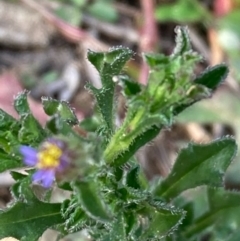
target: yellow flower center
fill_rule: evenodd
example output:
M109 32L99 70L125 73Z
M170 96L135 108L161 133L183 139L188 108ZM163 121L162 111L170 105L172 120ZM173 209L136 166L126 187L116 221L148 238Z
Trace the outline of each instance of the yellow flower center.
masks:
M60 161L60 158L62 154L62 150L56 145L48 142L46 142L43 147L43 150L39 151L38 154L38 161L37 168L43 169L46 168L54 168L58 166Z

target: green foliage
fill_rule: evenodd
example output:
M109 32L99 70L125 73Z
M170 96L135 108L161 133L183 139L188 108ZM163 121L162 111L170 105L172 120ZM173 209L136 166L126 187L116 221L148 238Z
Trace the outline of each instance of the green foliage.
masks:
M68 6L64 5L66 6L62 6L57 9L56 8L55 14L70 24L74 26L78 26L81 21L82 17L82 14L77 7L73 6ZM52 76L47 76L43 79L49 79L53 78L53 74Z
M101 20L109 22L115 22L118 18L118 14L116 10L111 3L111 1L107 0L103 0L99 1L96 1L92 4L89 7L88 5L87 11L92 15Z
M89 84L88 87L93 93L98 103L99 109L105 123L104 131L107 138L110 138L115 128L113 122L114 110L114 106L113 99L114 101L115 82L113 81L113 77L120 74L120 72L127 61L132 57L133 53L132 51L126 48L117 47L112 49L107 53L96 53L89 50L88 57L89 61L92 63L99 72L101 78L102 84L102 89L97 89L93 86Z
M39 143L44 140L46 136L44 131L41 125L40 124L31 113L31 111L28 104L27 99L28 91L27 93L26 91L21 93L15 98L14 103L14 107L15 109L18 113L20 117L21 127L19 130L18 135L18 140L22 143L35 143L33 142Z
M194 80L195 83L204 85L205 86L213 90L215 90L221 82L223 82L225 78L226 78L228 73L228 69L226 65L222 64L209 68L205 71L199 76Z
M22 92L15 98L14 105L20 119L16 119L0 109L0 171L23 167L22 158L19 152L20 145L29 146L37 148L28 152L36 157L37 162L33 169L45 171L41 166L40 157L43 153L41 144L48 138L61 141L60 151L68 156L68 166L60 173L53 169L58 187L69 192L70 196L60 203L49 202L53 189L39 191L39 186L31 181L34 170L27 170L24 175L17 170L10 172L16 181L11 190L14 200L5 210L0 211L0 238L12 236L21 240L36 241L46 229L53 228L59 231L62 236L85 229L93 240L106 241L111 240L136 241L179 240L177 241L196 240L202 237L203 231L213 239L237 241L240 222L238 217L240 193L223 190L224 174L236 153L236 144L232 138L226 137L205 145L191 144L180 152L171 172L165 179L159 178L153 183L147 181L142 169L134 158L136 151L159 134L162 128L171 127L175 116L199 100L210 97L215 89L222 83L228 72L228 68L224 64L207 69L197 77L193 71L202 58L197 53L193 52L186 28L181 27L176 30L176 46L171 56L144 53L143 57L150 69L148 84L144 86L135 82L121 72L126 63L133 55L132 51L123 47L112 48L106 54L89 51L88 58L98 71L102 82L102 87L98 89L88 83L88 88L95 96L98 113L80 123L69 103L48 98L42 98L43 109L50 118L43 128L32 114L27 101L27 92ZM115 96L115 88L118 83L122 88L122 93L126 100L127 109L125 118L119 127L115 126L117 104ZM203 202L204 193L200 192L191 198L183 192L201 185L208 186L208 199ZM82 4L81 0L75 3Z
M22 181L15 184L12 188L12 192L15 198L15 203L11 205L8 209L0 212L0 238L9 237L9 236L14 237L20 240L26 241L30 241L37 240L47 228L54 226L63 222L63 220L60 212L61 204L45 203L37 199L29 188L30 181L28 177L21 175L20 177L19 174L17 179L22 179ZM14 176L17 177L17 175Z
M188 22L189 23L196 22L204 20L205 22L210 19L209 18L209 14L205 8L196 0L179 0L175 2L177 3L165 4L161 5L156 9L155 13L156 19L162 22L165 21L172 21L180 23L184 23Z
M61 2L54 12L61 18L67 22L75 26L77 26L81 23L82 17L85 13L86 13L102 21L111 22L116 22L118 19L118 13L115 8L113 4L113 1L109 0L88 1L86 0L57 0Z
M1 163L0 168L0 172L3 172L10 169L16 168L22 166L21 159L16 157L16 159L14 156L10 156L2 150L1 149L0 157Z
M93 181L89 182L80 182L73 186L75 186L77 195L78 195L79 201L82 205L82 207L87 214L91 217L95 219L100 222L110 222L111 220L111 215L107 213L106 208L107 210L106 205L102 204L102 199L98 192L99 192L99 186Z
M235 141L230 138L223 138L213 142L205 146L203 145L189 144L187 148L182 150L179 155L173 167L171 172L166 179L159 184L154 190L154 194L160 197L162 197L168 200L177 196L183 191L192 188L202 185L207 185L213 187L217 187L222 186L223 180L223 176L226 170L230 164L233 158L236 154L237 147Z
M164 126L171 126L174 116L195 102L211 95L211 91L215 89L222 81L227 72L227 68L223 65L207 70L199 77L194 81L194 75L193 71L194 67L201 59L199 55L191 50L190 42L186 28L177 28L176 46L172 55L166 56L159 54L145 54L144 56L150 68L150 74L147 86L137 86L137 93L134 95L125 94L128 102L128 110L123 124L116 132L113 136L104 153L105 160L113 165L121 165L127 161L138 149L156 136ZM124 83L128 88L124 87L124 91L129 91L129 81ZM215 77L213 84L209 84L209 77Z
M17 238L26 241L30 241L37 240L47 228L60 223L63 221L60 212L60 204L56 204L44 203L36 200L29 203L19 202L12 207L7 211L1 213L0 215L1 219L0 224L0 238L9 237L9 236ZM18 219L15 223L14 220L16 220L16 214Z
M239 203L240 199L240 194L236 192L227 191L222 188L218 189L208 188L208 195L209 211L205 213L200 217L194 221L191 225L188 226L184 232L185 237L190 237L197 234L201 232L208 227L215 226L216 231L220 232L223 230L216 230L223 227L227 232L227 236L231 236L235 231L239 231L240 225L239 211L240 205ZM225 236L226 240L228 238Z
M60 102L56 100L51 98L47 98L43 97L42 100L44 111L50 116L52 116L58 114L61 116L62 120L63 120L73 125L78 123L77 117L76 116L73 110L69 105L67 102L63 101Z

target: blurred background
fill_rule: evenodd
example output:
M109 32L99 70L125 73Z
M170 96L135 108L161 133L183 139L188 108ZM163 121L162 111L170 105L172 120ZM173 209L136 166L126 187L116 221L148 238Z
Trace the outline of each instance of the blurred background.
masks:
M202 101L189 108L176 118L176 122L170 130L165 130L151 143L140 150L137 156L147 175L150 180L157 175L167 176L180 148L186 146L189 141L200 143L205 143L225 135L234 135L240 145L240 0L103 0L0 0L0 108L17 117L12 107L13 96L24 89L30 90L29 102L35 115L43 125L47 118L41 107L41 96L47 96L68 101L76 110L79 120L92 115L94 108L93 98L84 88L85 82L91 82L97 87L101 86L98 74L86 59L87 50L104 51L113 46L122 45L134 50L136 54L125 70L134 80L147 84L148 67L142 62L141 52L159 52L170 55L175 45L175 26L180 25L188 25L193 48L204 57L204 61L196 69L196 74L200 73L203 69L223 62L227 63L230 69L230 74L211 99ZM228 170L226 178L226 188L240 189L240 160L239 155ZM2 174L0 178L0 207L4 206L10 198L8 189L12 182L8 175ZM125 106L123 98L119 94L119 121L124 115Z

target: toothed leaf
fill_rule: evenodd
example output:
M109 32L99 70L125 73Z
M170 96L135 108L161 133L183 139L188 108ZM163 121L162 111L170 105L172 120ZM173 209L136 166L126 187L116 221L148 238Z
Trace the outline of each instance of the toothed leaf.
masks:
M209 211L204 214L193 222L193 224L189 225L184 232L184 235L189 238L201 232L208 227L214 226L216 231L221 232L221 230L217 230L218 227L223 227L228 229L228 235L240 230L240 218L239 214L240 210L240 192L227 191L222 188L212 189L214 188L209 188L208 193Z
M176 47L174 48L173 55L181 55L185 53L186 52L191 50L191 45L187 27L177 27L175 31L176 31Z
M99 72L102 84L102 87L99 89L97 89L93 86L89 84L87 87L92 91L97 101L99 109L106 127L106 131L105 134L110 137L114 130L113 118L114 98L115 83L113 80L113 76L119 75L126 62L133 56L133 52L127 48L117 47L118 48L113 48L108 51L110 52L104 53L97 53L90 51L88 53L88 58L90 62L94 65Z
M60 212L60 204L43 203L36 199L29 202L19 202L15 204L11 207L5 210L0 213L0 238L11 237L17 238L22 240L23 237L25 241L33 241L38 239L43 233L46 229L63 222Z
M77 117L76 116L73 110L69 105L68 103L64 101L60 101L47 97L48 98L44 97L42 99L43 108L47 115L52 116L56 114L59 114L62 119L68 123L73 125L78 123Z
M110 222L112 218L111 215L104 204L100 195L97 184L94 182L79 182L74 185L74 187L78 196L79 202L84 210L88 216L100 222Z
M17 95L14 99L14 107L17 112L20 116L25 114L29 114L30 112L30 110L29 105L27 100L27 96L29 92L25 90L25 91L22 92Z
M200 75L194 80L195 83L203 85L213 90L215 90L223 81L227 76L229 71L227 66L223 64L221 64L210 68L208 68Z
M196 144L189 144L187 148L181 150L171 172L165 180L164 180L155 188L154 193L157 196L162 197L168 200L175 197L185 190L196 187L202 185L208 185L213 187L217 187L222 186L223 182L223 177L226 170L235 156L236 155L237 147L235 140L227 137L215 141L209 144L202 145Z

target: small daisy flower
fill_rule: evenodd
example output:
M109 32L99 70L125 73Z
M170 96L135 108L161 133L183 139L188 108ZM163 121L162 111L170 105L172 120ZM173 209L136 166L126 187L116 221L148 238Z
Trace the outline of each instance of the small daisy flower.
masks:
M62 172L69 166L69 162L70 158L67 148L66 143L60 140L52 138L44 142L41 146L39 150L28 146L24 146L24 145L20 147L20 152L23 156L24 160L23 160L26 165L36 167L34 168L39 169L33 174L32 178L33 182L41 183L45 188L50 188L53 183L57 174Z

